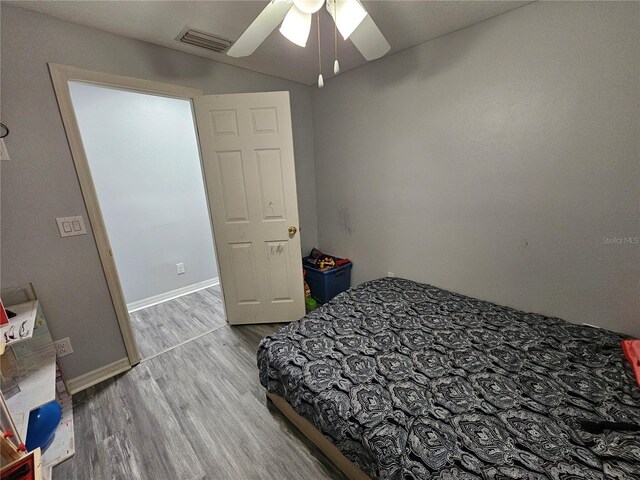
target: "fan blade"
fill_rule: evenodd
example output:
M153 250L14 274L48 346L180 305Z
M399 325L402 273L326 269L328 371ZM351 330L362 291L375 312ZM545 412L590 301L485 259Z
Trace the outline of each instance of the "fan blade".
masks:
M310 34L312 14L302 12L294 4L286 15L284 20L280 28L282 35L295 44L302 47L306 47L306 43Z
M368 13L367 15L357 28L353 32L349 38L357 49L358 49L366 60L369 61L379 58L386 54L392 48Z
M271 34L284 18L292 5L291 0L272 0L231 47L226 54L233 57L242 57L251 55L264 40Z
M367 12L358 0L328 0L326 3L326 8L336 24L338 30L346 41L352 33L359 25L367 15Z

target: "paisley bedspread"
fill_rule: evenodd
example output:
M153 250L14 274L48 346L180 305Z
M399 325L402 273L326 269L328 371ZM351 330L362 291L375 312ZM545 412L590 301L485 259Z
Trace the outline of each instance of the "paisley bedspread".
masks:
M640 392L619 346L621 335L536 314L526 313L403 279L384 278L362 284L338 296L324 306L262 340L257 354L261 382L267 390L280 396L332 440L344 455L375 479L561 479L640 478L640 432L608 428L604 421L640 425Z

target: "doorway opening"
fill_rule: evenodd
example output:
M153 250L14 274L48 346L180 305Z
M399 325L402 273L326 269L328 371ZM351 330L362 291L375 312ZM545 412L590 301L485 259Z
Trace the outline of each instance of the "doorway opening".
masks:
M227 324L226 310L209 206L192 105L193 99L202 95L202 90L157 82L91 71L65 65L49 64L49 69L100 260L128 357L98 370L94 376L104 379L122 371L122 362L133 365L171 349Z
M69 91L94 186L139 350L143 359L152 357L225 324L225 318L214 246L191 103L189 99L169 97L70 80Z
M130 93L140 99L183 99L190 109L188 137L195 141L201 178L198 186L183 188L181 200L204 187L210 228L219 237L213 242L221 292L219 309L224 311L223 320L230 325L294 321L304 315L304 301L291 114L289 92L269 92L217 95L203 95L201 90L128 77L117 76L63 65L49 64L50 73L97 248L128 357L96 370L91 380L107 378L122 371L122 364L136 365L140 360L140 353L130 318L129 308L134 314L140 300L150 309L156 295L138 300L128 294L126 300L118 269L130 268L127 262L116 262L107 226L107 215L103 214L99 192L92 171L91 148L85 149L80 123L83 115L75 111L71 90L90 90L98 87L103 92ZM134 122L129 114L115 114L115 121L94 125L92 134L99 138L102 150L109 150L116 156L122 153L115 149L127 137ZM132 170L124 183L136 189L155 185L154 195L146 199L147 206L160 204L165 215L177 206L178 200L167 202L159 194L180 182L174 177L153 183L144 172ZM152 129L144 134L152 144L175 135L176 121L158 125L152 122L164 117L162 112L151 109L141 122ZM98 108L94 105L95 97L86 102L93 110L88 119L94 122L114 109L115 102L105 102ZM169 154L163 148L154 155L146 154L146 172L161 170L160 161ZM173 276L192 270L178 256L166 255ZM119 202L126 202L132 196L120 193L123 185L115 181L105 191ZM131 210L121 208L109 225L131 215ZM152 248L166 235L158 230L149 236L156 240ZM180 210L187 216L202 209L187 207ZM125 228L124 243L135 241ZM185 306L177 304L173 308L183 315ZM148 221L147 215L137 215L137 221ZM130 107L129 102L121 101L121 108ZM107 176L115 173L104 167ZM193 283L180 288L195 288ZM149 283L146 276L141 283Z

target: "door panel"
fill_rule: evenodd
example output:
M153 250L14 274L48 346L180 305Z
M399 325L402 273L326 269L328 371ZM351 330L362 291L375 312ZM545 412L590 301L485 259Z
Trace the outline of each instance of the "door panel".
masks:
M289 271L289 243L287 239L282 241L265 242L266 254L268 261L269 273L269 297L271 302L293 302L293 296L288 281L281 281L288 278L287 272Z
M284 199L283 193L284 189L282 174L282 164L279 150L256 150L256 157L260 184L261 200L264 221L279 221L286 220L285 216Z
M238 136L238 130L237 119L235 110L212 110L210 113L212 121L212 131L214 136L220 136L227 135Z
M242 163L242 154L239 150L229 152L216 152L218 171L221 181L224 202L223 206L226 214L226 218L227 222L249 222L248 209L248 205L244 180L244 173Z
M266 108L255 108L251 109L251 113L253 122L253 130L255 134L278 134L277 115L277 109L272 107Z
M289 234L289 226L299 226L290 108L288 91L263 93L202 96L194 99L195 113L200 140L204 172L228 320L232 324L293 321L304 315L304 297L299 233Z
M238 243L234 244L230 244L231 259L233 267L233 273L238 296L237 300L239 304L257 303L259 296L257 287L258 283L255 273L256 272L253 248L253 243Z

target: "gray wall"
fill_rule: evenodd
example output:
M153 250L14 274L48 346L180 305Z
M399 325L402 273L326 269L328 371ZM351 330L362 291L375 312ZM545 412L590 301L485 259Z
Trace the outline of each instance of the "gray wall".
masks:
M48 72L47 61L105 72L200 88L206 93L222 93L289 90L291 96L302 244L306 250L316 243L316 218L311 101L308 87L160 47L88 28L15 7L2 5L2 51L1 66L2 122L9 126L12 134L5 140L13 161L2 164L2 230L1 234L2 286L9 286L30 281L34 283L42 302L54 338L70 337L75 353L60 360L66 377L72 378L124 357L125 351L92 235L60 239L54 218L58 216L87 215Z
M353 284L386 275L388 271L465 294L527 310L640 335L640 245L613 240L639 236L640 214L640 71L639 4L610 2L545 2L533 4L404 51L327 81L324 90L312 90L320 249L354 260Z
M115 261L127 304L137 302L146 307L158 296L206 282L210 284L218 278L214 248L192 108L189 100L150 95L70 81L70 93ZM184 263L185 273L177 274L176 263Z

